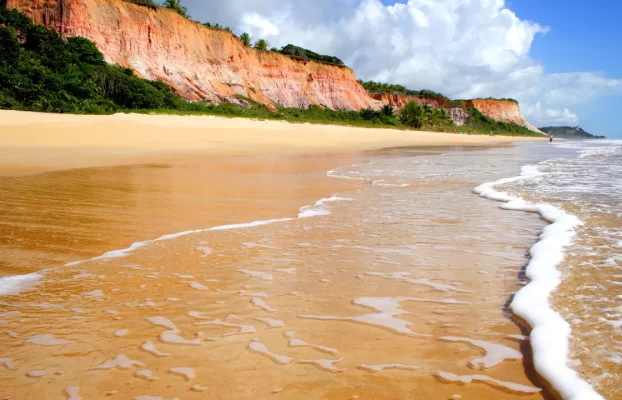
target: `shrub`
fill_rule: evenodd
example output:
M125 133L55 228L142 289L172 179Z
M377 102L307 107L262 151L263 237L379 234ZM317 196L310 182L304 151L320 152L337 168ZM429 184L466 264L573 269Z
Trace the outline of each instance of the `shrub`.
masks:
M136 4L144 6L151 8L155 10L157 7L157 5L151 0L125 0L127 1Z
M265 39L259 39L255 44L254 48L261 51L267 51L269 44Z
M382 114L385 116L389 117L393 117L394 115L394 108L390 105L384 105L381 110Z
M185 18L189 18L186 7L181 6L181 0L165 0L163 4L164 7L172 10L176 12Z

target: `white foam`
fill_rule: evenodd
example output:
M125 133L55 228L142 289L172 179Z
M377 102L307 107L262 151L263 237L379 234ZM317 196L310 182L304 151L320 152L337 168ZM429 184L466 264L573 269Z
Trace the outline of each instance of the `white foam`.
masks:
M64 389L65 393L68 396L66 400L84 400L83 397L79 396L80 387L76 386L70 386Z
M160 333L160 340L165 343L181 345L193 345L195 346L204 344L200 339L196 339L188 340L178 335L179 331L177 330L168 330Z
M212 254L213 250L211 247L205 246L199 246L195 248L203 253L203 256L201 257L206 257Z
M256 328L252 325L244 325L228 323L218 319L212 321L195 323L196 326L201 326L212 325L230 327L238 328L238 331L234 332L230 332L222 335L222 337L233 336L233 335L253 333L257 332Z
M93 290L93 291L82 293L82 296L86 298L95 298L102 297L104 296L102 290Z
M27 343L41 345L46 346L50 346L65 345L73 343L68 340L60 339L56 338L53 334L40 334L24 341Z
M114 335L115 337L119 337L126 336L129 332L129 330L127 329L123 329L115 332Z
M165 357L171 355L171 353L165 353L158 351L153 342L149 341L143 343L140 348L145 351L150 353L156 356L157 357Z
M423 285L431 287L440 291L453 291L463 293L471 293L471 291L466 290L458 288L455 286L450 284L446 284L429 280L430 279L421 278L415 279L409 278L410 273L406 272L394 272L390 273L370 272L366 272L366 275L371 276L375 276L407 282L409 283Z
M147 321L154 325L161 326L166 328L170 330L178 330L175 324L165 317L157 316L158 317L153 317L147 318Z
M276 270L279 272L285 273L291 275L295 275L297 268L296 267L293 267L289 268L281 268Z
M106 370L114 368L129 369L135 366L141 367L145 365L141 362L136 360L131 360L123 354L122 354L115 357L114 359L105 361L105 362L95 367L92 367L91 370L96 370L101 369Z
M189 286L197 290L207 290L208 288L200 283L198 282L191 282L190 281Z
M343 358L335 360L324 359L314 360L299 360L295 362L302 364L313 364L322 369L332 372L341 372L347 370L345 369L339 368L333 365L342 361L343 361Z
M243 269L239 270L238 271L253 277L259 278L259 279L267 281L272 281L273 279L273 275L265 272L257 271L252 271L248 270Z
M32 274L9 276L0 278L0 296L7 295L14 295L18 294L22 291L30 288L36 285L37 281L38 281L44 276L38 273L32 273Z
M152 371L147 369L143 369L136 371L135 375L141 378L151 381L159 380L160 378L154 376Z
M136 250L149 245L162 241L170 240L181 237L193 234L206 232L249 228L254 227L267 225L280 222L290 221L294 218L279 218L281 219L262 220L245 223L233 224L217 226L205 229L191 230L165 235L152 240L141 241L133 243L127 248L109 251L99 256L86 260L77 261L65 264L66 267L75 266L88 261L105 261L111 259L126 257Z
M6 368L11 370L15 370L16 368L13 363L13 360L10 358L0 358L0 365L2 365Z
M419 366L415 366L407 365L396 363L392 363L390 364L377 364L373 365L365 364L359 366L359 368L370 372L374 373L382 371L386 369L393 369L416 370L421 368Z
M537 372L553 386L565 400L589 400L604 399L590 385L568 366L571 329L569 325L550 305L548 299L551 294L561 282L561 273L557 268L564 258L565 249L574 240L575 228L581 225L581 220L549 204L531 204L520 198L495 190L496 186L537 177L541 174L536 166L524 166L520 176L483 184L474 189L474 193L489 199L506 203L500 207L506 209L538 213L550 223L543 231L538 242L530 249L531 259L526 269L526 276L531 282L516 293L510 307L514 313L527 322L532 328L530 339L534 354L534 364Z
M540 388L499 380L483 375L458 375L443 371L439 371L438 375L444 380L452 382L458 382L466 384L475 381L489 382L499 386L501 386L512 391L522 393L536 393L541 391Z
M474 340L462 337L441 337L442 340L456 342L466 342L471 344L484 350L486 353L485 357L475 359L470 362L472 367L486 369L491 368L501 363L506 360L519 360L523 358L522 353L511 348L501 345L478 340Z
M175 367L177 368L172 368L168 371L174 374L179 375L183 377L187 380L191 380L197 377L193 369L188 367Z
M284 327L285 323L281 320L270 318L255 318L255 319L268 325L268 329L273 328Z
M360 297L353 301L354 304L378 310L378 313L373 313L350 317L325 316L311 315L299 315L300 318L323 320L341 320L352 321L374 325L392 330L398 333L421 336L430 336L413 332L410 328L412 324L405 320L396 317L407 312L399 308L399 304L405 301L428 302L446 304L470 304L465 302L461 302L454 299L441 299L439 300L408 297Z
M353 201L353 199L341 197L334 195L329 198L325 198L318 201L312 206L306 206L301 208L298 214L298 218L307 218L319 216L325 216L330 214L330 211L326 203L340 201Z
M192 392L193 391L198 392L203 392L208 390L208 388L200 385L198 384L196 384L191 387Z
M300 339L294 338L295 331L288 331L285 336L289 338L288 345L292 347L308 347L327 353L334 355L340 355L339 350L332 348L326 346L313 344Z
M253 341L249 343L249 349L255 352L266 356L271 359L278 364L283 365L289 364L295 360L288 356L279 355L271 352L264 344L258 341Z
M254 297L251 299L251 303L256 306L261 308L266 311L271 312L277 311L266 302L262 299L258 297Z
M27 376L30 377L36 378L44 376L46 373L46 371L44 370L32 370L28 372L27 371Z

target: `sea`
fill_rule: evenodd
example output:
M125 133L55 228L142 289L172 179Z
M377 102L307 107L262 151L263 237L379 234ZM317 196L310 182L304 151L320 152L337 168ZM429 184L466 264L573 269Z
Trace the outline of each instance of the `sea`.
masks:
M500 399L622 399L622 140L571 141L556 140L495 147L390 148L355 155L266 158L178 164L97 168L0 178L0 329L0 398L69 398L200 399L207 395L220 399L292 398L325 399Z

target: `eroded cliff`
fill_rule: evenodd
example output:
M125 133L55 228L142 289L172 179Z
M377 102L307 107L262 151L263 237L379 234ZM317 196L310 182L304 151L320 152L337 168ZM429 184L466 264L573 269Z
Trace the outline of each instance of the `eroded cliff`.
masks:
M357 110L368 107L378 108L379 104L367 95L366 91L356 80L354 72L350 68L298 60L273 52L262 52L246 47L228 32L207 28L166 9L153 9L121 0L6 0L6 7L19 9L27 14L37 23L56 30L67 36L81 36L92 40L103 53L107 62L133 68L141 77L167 82L181 97L191 101L206 100L215 102L226 101L238 101L237 95L242 95L269 106L280 105L294 107L306 107L312 104L323 105L333 109Z
M273 109L278 105L305 108L312 104L343 110L378 109L386 103L399 111L409 100L446 110L456 125L463 125L469 118L469 113L444 97L424 97L394 94L369 94L357 80L354 72L345 66L331 65L313 61L302 61L274 52L258 51L243 45L240 40L228 32L209 28L187 19L168 9L144 7L124 0L0 0L7 8L16 8L30 16L34 22L56 30L64 36L82 36L94 42L104 55L107 62L131 68L141 77L166 82L185 100L218 102L225 101L240 102L240 96L248 97ZM491 100L468 100L461 102L468 107L473 107L491 118L520 125L532 130L539 131L523 117L517 103L511 101Z
M422 97L413 95L391 94L370 94L371 97L383 104L390 105L398 111L402 109L407 104L412 101L416 102L423 105L427 105L433 108L443 108L451 118L454 123L458 126L462 126L469 119L469 114L461 108L457 107L448 99L441 97Z
M474 99L472 100L458 100L467 107L471 107L476 109L485 115L496 120L522 126L535 132L543 133L527 121L522 114L518 103L514 101L510 100L484 99Z

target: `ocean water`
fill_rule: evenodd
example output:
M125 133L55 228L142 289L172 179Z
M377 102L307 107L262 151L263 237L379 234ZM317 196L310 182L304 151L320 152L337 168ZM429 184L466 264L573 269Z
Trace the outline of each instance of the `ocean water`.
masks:
M498 187L533 204L544 203L552 205L577 218L574 235L564 252L564 258L557 267L559 271L559 286L552 294L551 305L569 325L570 331L552 331L556 338L568 334L570 349L566 364L576 370L597 390L608 398L622 398L622 141L610 140L598 141L564 142L556 143L549 159L531 165L526 177ZM569 391L574 389L568 381L559 384L570 384Z
M7 195L0 202L6 233L0 237L0 276L0 397L105 398L108 393L123 398L246 398L373 399L419 398L430 399L549 399L553 389L566 399L620 399L620 244L620 148L618 142L525 143L512 147L484 148L388 149L336 160L289 159L217 166L172 165L165 168L129 167L53 173L0 182ZM221 170L242 172L219 178ZM89 198L79 200L87 184ZM66 202L68 192L80 201ZM52 203L54 213L41 213ZM56 190L57 179L67 183Z

